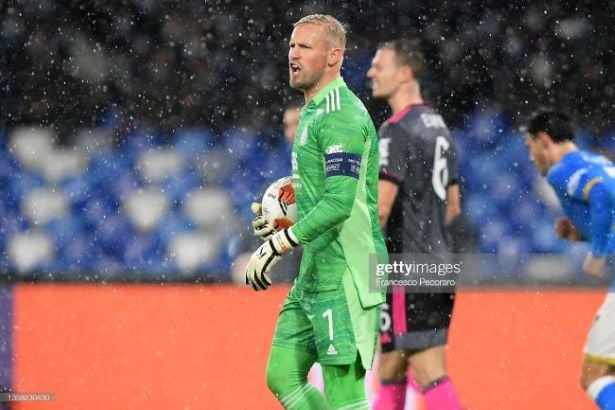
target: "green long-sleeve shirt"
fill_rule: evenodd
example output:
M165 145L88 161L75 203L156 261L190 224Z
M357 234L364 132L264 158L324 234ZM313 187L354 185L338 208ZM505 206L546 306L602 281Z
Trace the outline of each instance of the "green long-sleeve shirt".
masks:
M296 286L317 291L338 289L345 268L350 268L363 308L383 303L383 295L368 290L369 254L387 254L378 221L378 176L379 162L377 135L373 122L361 101L340 78L330 83L313 98L302 110L292 153L293 180L299 219L292 230L304 247L299 277Z

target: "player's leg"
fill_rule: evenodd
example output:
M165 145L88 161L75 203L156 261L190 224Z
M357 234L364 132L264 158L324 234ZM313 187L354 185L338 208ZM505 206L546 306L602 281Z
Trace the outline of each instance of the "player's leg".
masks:
M349 271L345 271L341 286L336 289L318 292L311 304L311 315L319 362L323 368L323 374L326 395L330 408L347 410L354 409L367 409L368 405L365 394L365 371L371 368L377 344L380 310L379 306L363 309Z
M426 403L427 410L437 410L441 409L452 410L461 408L460 401L452 383L447 374L444 348L448 339L448 332L454 304L454 294L446 293L429 293L405 294L406 299L405 303L407 318L407 332L399 334L396 338L396 346L411 352L409 359L410 366L413 370L415 379L420 388Z
M407 383L408 356L405 351L396 350L390 351L385 351L386 347L382 346L379 358L378 373L381 385L373 407L374 410L403 410L405 406Z
M444 346L434 346L418 352L411 354L409 361L414 371L416 380L426 401L426 406L428 410L453 410L461 408L459 399L452 383L448 377L445 361L445 353Z
M274 345L271 350L267 367L267 383L269 388L276 396L285 409L317 410L322 409L327 409L328 405L326 400L318 389L307 382L307 374L317 358L314 353L309 353L294 349L276 346Z
M581 382L582 386L601 409L615 410L615 297L614 293L609 293L597 314L589 333L584 350L585 354L582 369Z
M323 376L325 384L325 394L331 410L368 410L369 408L365 393L365 375L366 371L363 367L359 356L357 354L357 359L352 365L323 365Z
M378 368L378 372L381 385L373 406L374 410L401 410L405 407L407 383L408 356L405 351L395 349L394 337L395 331L400 332L402 326L406 326L405 289L399 288L387 293L387 302L382 306L380 320L380 352Z
M307 382L307 375L311 367L317 358L316 350L312 330L312 326L296 296L296 290L293 286L280 313L267 366L267 384L269 388L284 407L288 409L327 409L328 407L325 397L313 386Z

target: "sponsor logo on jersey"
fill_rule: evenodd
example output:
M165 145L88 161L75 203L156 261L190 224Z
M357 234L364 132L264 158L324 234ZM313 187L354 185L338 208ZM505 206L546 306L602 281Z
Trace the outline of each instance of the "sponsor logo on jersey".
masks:
M342 144L336 144L329 146L326 150L326 154L341 153L343 148Z
M327 355L331 356L333 355L337 355L338 353L333 344L330 344L327 350Z

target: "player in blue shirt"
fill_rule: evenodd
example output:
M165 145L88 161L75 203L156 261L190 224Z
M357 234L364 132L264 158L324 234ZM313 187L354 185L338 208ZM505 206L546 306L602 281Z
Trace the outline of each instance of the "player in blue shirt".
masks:
M566 217L558 219L556 223L556 234L565 239L588 241L591 245L591 250L586 257L583 268L589 274L603 278L611 264L615 246L615 165L603 156L579 149L574 142L574 130L570 118L563 113L552 111L539 111L532 116L525 127L525 142L529 149L531 161L554 189L560 201ZM614 281L590 329L584 349L584 358L581 381L583 387L601 409L615 409L615 283Z

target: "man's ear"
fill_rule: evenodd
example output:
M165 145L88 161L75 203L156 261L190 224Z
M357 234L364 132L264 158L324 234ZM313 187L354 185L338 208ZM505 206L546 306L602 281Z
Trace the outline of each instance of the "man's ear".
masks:
M536 140L540 141L541 145L546 148L547 147L553 143L553 142L550 136L545 132L542 131L538 132L536 136Z
M341 60L343 55L342 50L341 48L331 48L329 52L327 59L327 63L329 67L332 67L338 64Z
M400 72L404 81L414 81L415 79L414 74L412 68L408 65L402 65L401 68Z

